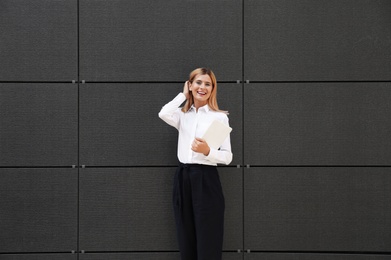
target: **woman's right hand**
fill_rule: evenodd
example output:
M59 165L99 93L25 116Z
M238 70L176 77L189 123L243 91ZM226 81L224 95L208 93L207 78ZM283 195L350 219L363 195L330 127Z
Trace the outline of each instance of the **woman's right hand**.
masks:
M187 81L184 83L183 92L183 93L186 97L186 99L189 99L190 94L189 91L190 84L189 81Z

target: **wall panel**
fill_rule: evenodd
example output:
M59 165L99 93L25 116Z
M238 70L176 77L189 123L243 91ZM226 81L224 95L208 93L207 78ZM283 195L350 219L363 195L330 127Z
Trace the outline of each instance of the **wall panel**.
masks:
M221 182L225 199L225 220L224 231L223 250L236 251L234 250L242 249L243 245L243 176L241 168L223 167L219 167L218 169Z
M391 2L387 0L370 1L364 0L356 0L340 1L336 0L319 2L308 0L274 0L270 1L246 0L244 4L244 74L246 80L257 81L298 81L391 80L391 15Z
M139 166L166 165L170 166L177 165L177 130L164 122L158 117L158 113L164 104L173 99L183 89L183 83L139 84L88 84L81 84L80 95L80 161L81 165L98 166ZM235 153L233 164L240 164L241 158L241 137L242 133L240 120L241 111L228 104L222 108L232 109L232 126L234 130L231 137L233 149ZM241 104L241 89L239 84L222 83L220 93L226 103L232 100L237 104Z
M391 97L391 83L356 83L293 83L245 84L244 105L245 112L244 129L245 164L256 165L391 165L391 107L389 101Z
M40 168L32 169L22 168L18 169L12 168L0 168L0 231L0 252L70 252L77 249L77 169L52 169ZM0 253L0 258L11 259L38 259L37 258L25 256L5 256ZM74 259L59 255L60 259ZM44 255L42 259L46 259Z
M132 84L82 84L80 92L80 160L82 165L99 166L105 165L109 166L156 165L177 165L176 149L177 135L176 129L169 127L157 116L162 106L181 91L182 84L150 84L146 85Z
M42 0L38 1L20 0L2 0L0 6L0 61L0 81L68 81L77 80L78 60L77 31L77 0L60 1Z
M147 0L129 1L123 0L111 1L81 0L80 5L80 71L81 79L88 81L182 81L190 71L197 67L212 67L220 80L241 80L242 62L242 22L241 1L232 0L204 1L202 5L195 1L183 1L179 0L159 1Z
M0 143L0 166L66 166L77 165L78 159L78 106L77 104L78 96L77 84L21 83L0 83L0 134L1 138Z
M163 251L172 251L177 249L174 217L172 207L172 182L175 168L88 168L80 170L80 249L88 251Z
M233 159L230 165L241 165L243 161L243 88L242 84L226 83L218 83L218 102L219 108L223 110L228 111L229 124L233 129L230 135L231 141L231 147L233 154Z
M158 168L142 168L91 168L81 169L80 180L80 249L88 251L167 251L178 250L177 245L172 204L172 183L176 167ZM221 167L219 171L226 198L226 220L224 249L235 250L241 248L243 235L242 226L242 178L241 169Z
M391 211L389 206L391 202L391 176L389 167L267 167L250 167L244 171L244 199L245 211L244 215L245 231L245 247L254 251L329 251L336 252L340 251L365 252L388 252L391 241Z

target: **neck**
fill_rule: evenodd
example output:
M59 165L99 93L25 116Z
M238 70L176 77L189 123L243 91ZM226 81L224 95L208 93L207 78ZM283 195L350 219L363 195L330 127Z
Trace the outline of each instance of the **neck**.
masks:
M196 100L195 99L193 104L196 109L197 112L199 108L205 106L207 103L207 101L203 102L200 102Z

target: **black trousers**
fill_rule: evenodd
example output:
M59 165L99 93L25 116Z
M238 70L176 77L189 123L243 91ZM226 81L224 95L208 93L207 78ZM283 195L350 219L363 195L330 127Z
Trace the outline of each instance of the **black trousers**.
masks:
M225 203L217 167L197 164L180 164L175 174L174 183L173 201L179 247L182 260L221 260L223 239Z

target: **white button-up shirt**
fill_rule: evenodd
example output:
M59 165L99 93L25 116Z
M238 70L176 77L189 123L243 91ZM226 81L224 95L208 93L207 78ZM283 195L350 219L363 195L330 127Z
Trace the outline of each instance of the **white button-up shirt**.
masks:
M198 113L193 105L187 112L182 112L179 106L187 99L183 93L179 93L175 98L164 106L159 113L159 117L168 124L174 127L178 130L178 149L177 153L179 161L185 163L211 165L224 164L228 165L232 160L233 155L231 151L230 136L228 136L218 150L211 147L208 155L206 157L204 154L195 152L191 150L192 143L196 137L202 138L207 129L213 121L217 119L227 125L230 125L226 113L210 110L208 105L199 108Z

